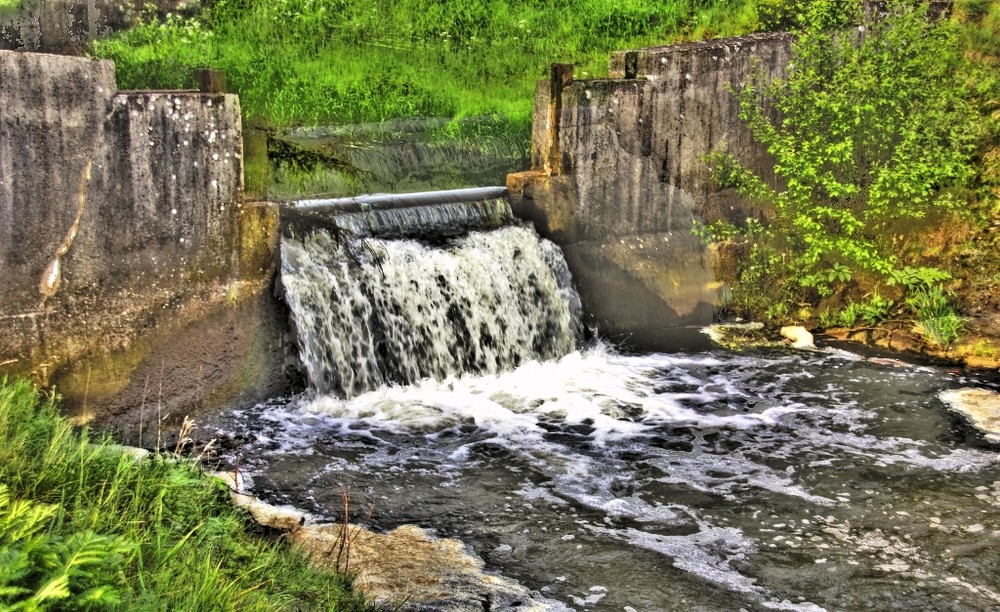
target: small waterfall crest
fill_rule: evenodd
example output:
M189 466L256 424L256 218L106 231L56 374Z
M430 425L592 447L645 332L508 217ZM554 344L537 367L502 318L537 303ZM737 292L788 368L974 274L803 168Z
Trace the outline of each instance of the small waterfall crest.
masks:
M451 212L418 207L396 210L366 220L361 212L334 218L333 228L316 228L281 241L281 279L298 338L300 356L312 385L319 391L349 397L390 384L408 384L427 377L439 379L468 372L493 373L513 369L525 361L560 358L575 348L580 334L579 299L573 291L565 261L557 246L539 238L531 228L513 225L455 236L449 232L423 240L365 235L391 217L389 234L409 234L397 229L416 226L426 235L429 219L437 215L454 221L454 206ZM509 209L499 212L494 204L484 205L490 219L511 220Z

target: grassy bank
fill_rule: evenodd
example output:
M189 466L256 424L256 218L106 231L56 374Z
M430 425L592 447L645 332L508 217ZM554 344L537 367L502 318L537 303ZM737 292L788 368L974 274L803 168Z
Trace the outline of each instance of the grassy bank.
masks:
M247 516L230 506L226 487L203 476L195 465L155 460L136 461L103 441L75 432L60 416L53 400L42 396L29 381L0 379L0 609L246 610L363 610L364 604L341 577L311 570L302 557L280 542L257 535Z
M139 27L93 44L93 55L117 62L119 85L125 88L193 87L193 69L209 66L226 71L231 90L240 94L246 116L266 119L272 125L355 123L406 117L455 117L500 114L510 119L524 133L529 122L535 82L543 77L552 62L576 62L579 76L604 74L610 51L636 46L746 32L756 26L756 12L749 0L686 0L654 2L600 0L528 2L524 0L474 0L464 3L427 0L220 0L197 14L145 20Z

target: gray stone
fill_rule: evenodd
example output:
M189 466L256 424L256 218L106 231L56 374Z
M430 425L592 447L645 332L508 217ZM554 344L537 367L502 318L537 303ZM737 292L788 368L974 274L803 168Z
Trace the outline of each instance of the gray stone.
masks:
M350 572L355 576L354 585L376 604L409 611L464 612L478 612L486 609L496 611L528 611L567 610L562 604L539 596L511 579L483 572L483 560L468 551L462 542L452 539L441 539L416 526L405 525L384 534L374 533L354 525L348 526L347 537L350 544L342 547L344 526L328 524L324 525L307 525L288 534L289 540L308 554L314 563Z
M264 399L284 391L284 315L271 293L278 227L276 206L242 204L242 145L239 102L235 95L182 92L118 92L112 62L0 50L0 276L6 282L0 300L0 368L9 373L26 374L58 388L67 410L84 420L121 418L121 425L137 425L156 438L157 428L172 427L185 415L209 406Z

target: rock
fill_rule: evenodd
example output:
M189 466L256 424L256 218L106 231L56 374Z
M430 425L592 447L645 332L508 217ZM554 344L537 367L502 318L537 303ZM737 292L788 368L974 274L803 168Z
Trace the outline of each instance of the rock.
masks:
M712 342L726 348L735 349L769 345L770 343L765 335L763 323L757 322L747 323L723 323L711 325L702 329L702 332L709 336Z
M850 328L838 327L831 327L822 331L822 335L826 338L839 341L846 341L853 331Z
M815 349L814 339L812 334L802 326L785 326L780 329L780 335L791 342L792 347L798 349Z
M286 531L285 538L305 553L313 564L352 574L355 586L376 605L404 611L469 612L487 609L497 612L535 612L569 610L559 602L542 597L509 578L485 573L483 560L467 551L462 541L436 538L417 526L405 525L385 534L378 534L356 525L345 526L340 524L314 523L314 517L293 507L267 504L252 496L240 492L232 472L217 472L209 474L224 482L231 489L231 499L236 506L247 509L259 524Z
M265 503L251 496L233 492L231 497L235 505L246 509L257 523L284 531L294 531L300 528L308 518L307 514L295 508L287 506L277 506Z
M376 606L399 606L399 610L456 612L489 610L496 611L539 611L566 609L560 603L539 597L512 579L484 573L482 560L466 551L464 543L453 539L438 539L419 527L406 524L386 534L373 533L359 526L347 526L347 544L343 544L344 525L335 524L306 526L289 534L288 539L305 552L314 563L348 572L355 576L354 586L363 592Z
M979 388L962 388L944 391L938 396L953 410L966 416L976 428L983 432L986 438L994 442L1000 442L1000 393L991 390Z
M210 472L209 475L222 481L230 490L230 496L234 505L247 510L258 524L284 531L294 531L300 528L311 516L302 511L290 506L278 506L265 503L253 496L241 493L245 486L243 474L235 475L231 472Z
M146 449L124 445L108 445L104 447L105 449L121 452L122 454L131 456L138 462L150 458L152 453Z

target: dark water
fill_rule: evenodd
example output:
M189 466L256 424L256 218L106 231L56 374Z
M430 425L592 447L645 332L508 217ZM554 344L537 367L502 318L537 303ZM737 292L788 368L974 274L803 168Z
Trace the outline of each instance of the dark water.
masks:
M221 417L214 425L240 455L241 469L253 475L255 492L270 500L293 504L332 518L339 514L341 487L376 502L371 524L380 530L411 522L464 541L487 561L487 568L511 576L562 606L579 610L1000 610L1000 454L937 398L942 389L991 384L943 369L871 362L845 353L689 354L622 355L600 346L543 363L529 361L514 371L381 388L346 400L328 396L304 396Z

